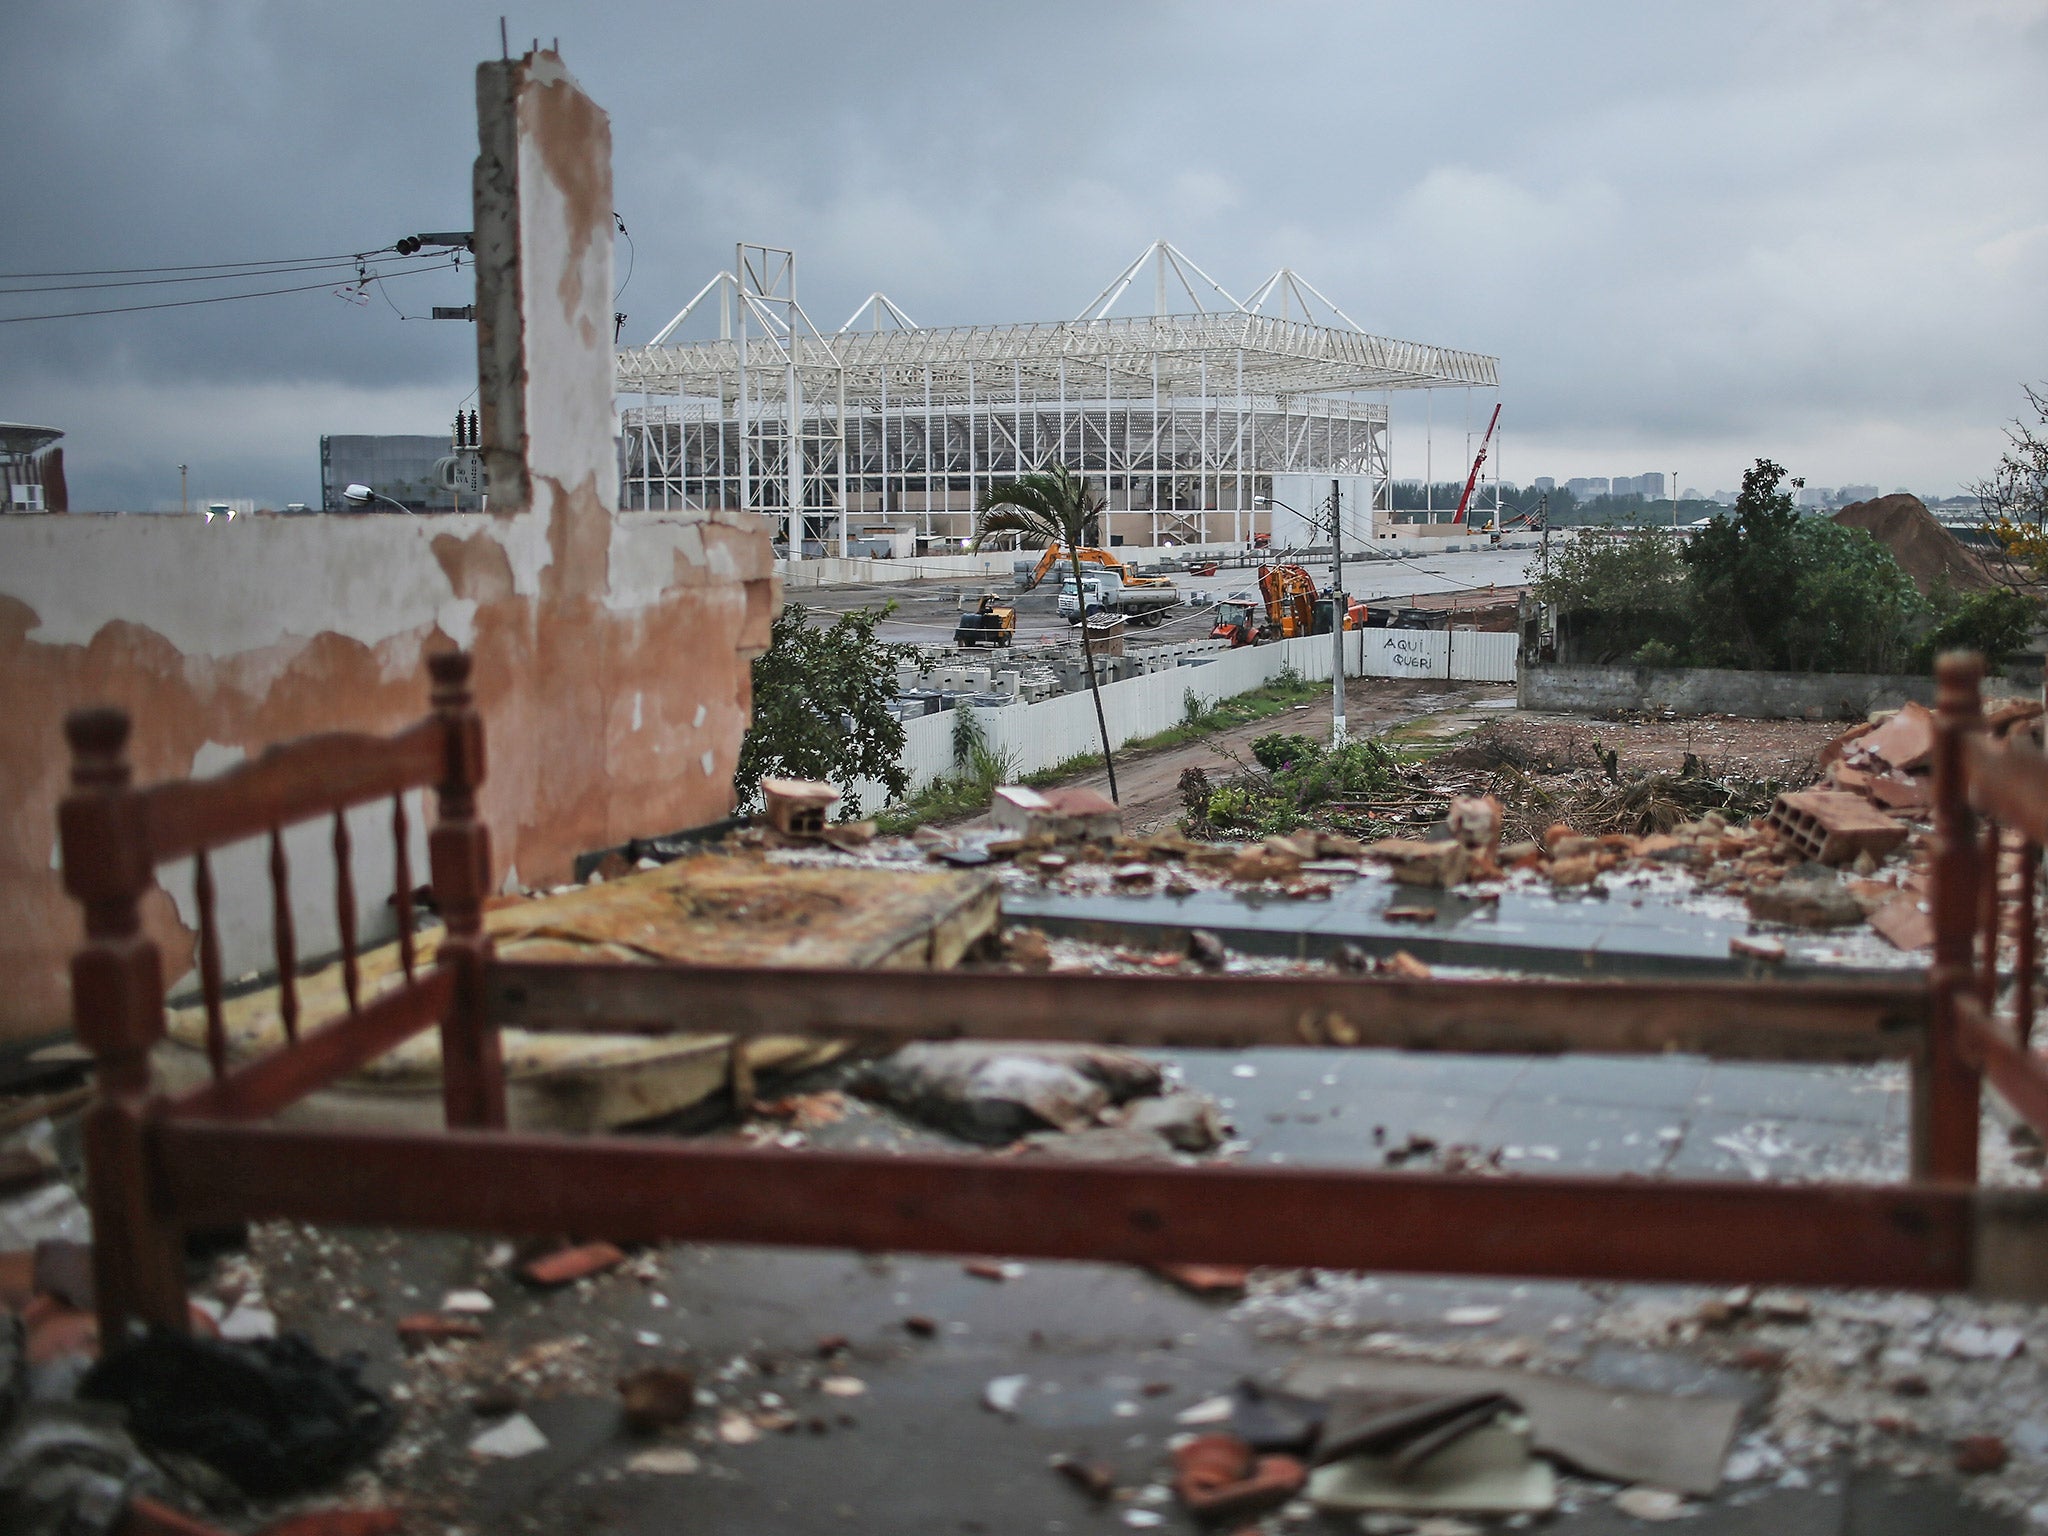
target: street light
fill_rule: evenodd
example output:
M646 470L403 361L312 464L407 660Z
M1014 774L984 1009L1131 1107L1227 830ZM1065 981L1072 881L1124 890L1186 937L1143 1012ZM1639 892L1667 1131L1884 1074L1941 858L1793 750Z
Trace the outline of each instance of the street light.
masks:
M1331 493L1327 503L1332 543L1332 574L1328 592L1333 633L1332 728L1331 742L1333 750L1344 746L1347 734L1343 642L1348 606L1343 590L1342 567L1340 482L1333 478ZM1254 496L1254 505L1281 506L1314 527L1314 520L1269 496Z
M365 507L374 501L381 500L403 513L413 516L413 509L360 483L352 483L343 489L342 499L345 505L352 507Z

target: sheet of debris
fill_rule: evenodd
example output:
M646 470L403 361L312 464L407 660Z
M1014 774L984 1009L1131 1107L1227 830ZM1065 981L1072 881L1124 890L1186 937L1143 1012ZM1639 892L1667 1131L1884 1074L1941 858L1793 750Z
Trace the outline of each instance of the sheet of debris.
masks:
M988 879L972 873L913 867L808 871L771 865L754 849L703 854L576 886L494 903L484 921L503 955L536 959L901 967L950 966L994 927L998 894ZM514 1129L592 1130L670 1115L723 1090L730 1079L731 1042L724 1035L696 1033L666 1038L504 1032L510 1118ZM427 1126L439 1123L439 1036L428 1030L376 1060L351 1079L287 1112L306 1122ZM284 1038L275 986L228 999L224 1011L231 1060L275 1049ZM173 1008L157 1065L168 1087L197 1083L205 1076L203 1009ZM757 1074L803 1070L838 1054L835 1044L772 1036L748 1042L748 1061ZM298 979L301 1019L326 1020L346 1010L338 962ZM364 996L373 997L401 976L396 942L363 953L359 963ZM430 963L442 931L431 925L417 935L420 964Z

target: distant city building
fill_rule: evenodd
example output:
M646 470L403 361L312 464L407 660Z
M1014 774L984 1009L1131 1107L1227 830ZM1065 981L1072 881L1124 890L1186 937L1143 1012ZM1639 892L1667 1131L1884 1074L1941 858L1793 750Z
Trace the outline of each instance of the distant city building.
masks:
M15 423L0 423L0 512L67 511L62 448L51 446L64 434L59 429Z
M1648 472L1634 477L1633 488L1637 494L1650 499L1662 499L1665 494L1665 476L1663 472Z
M1845 504L1874 499L1879 495L1879 488L1873 484L1860 484L1841 486L1835 495L1838 503Z
M1581 500L1608 495L1610 483L1607 477L1573 477L1567 481L1567 489L1576 498Z
M1556 491L1556 482L1554 477L1537 477L1533 482L1533 488L1539 492L1548 493Z
M1697 501L1706 499L1705 494L1695 487L1686 487L1681 493L1681 499L1689 501Z
M1833 487L1806 486L1798 489L1796 493L1796 505L1801 508L1814 509L1823 508L1831 504L1833 497Z
M456 506L454 494L440 486L434 474L434 463L452 452L448 434L431 435L323 435L320 442L322 508L329 512L355 511L343 503L342 491L351 484L366 484L373 492L416 511L451 510Z

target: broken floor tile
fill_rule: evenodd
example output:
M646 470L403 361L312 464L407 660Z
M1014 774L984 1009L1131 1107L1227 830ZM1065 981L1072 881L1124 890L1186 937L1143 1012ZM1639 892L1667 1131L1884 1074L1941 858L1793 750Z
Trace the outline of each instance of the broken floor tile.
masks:
M550 1441L524 1412L515 1412L498 1424L480 1433L471 1440L468 1448L474 1454L494 1459L518 1459L547 1449Z

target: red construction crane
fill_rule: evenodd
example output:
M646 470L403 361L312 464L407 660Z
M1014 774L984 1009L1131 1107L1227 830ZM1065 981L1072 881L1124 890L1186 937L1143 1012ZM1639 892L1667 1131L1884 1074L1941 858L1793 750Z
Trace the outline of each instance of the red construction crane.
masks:
M1468 504L1486 459L1489 444L1499 417L1501 405L1497 402L1477 456L1472 467L1453 522L1461 524L1464 520Z

